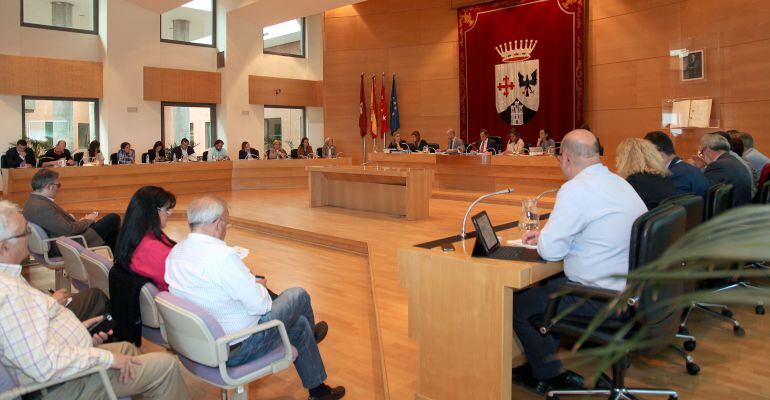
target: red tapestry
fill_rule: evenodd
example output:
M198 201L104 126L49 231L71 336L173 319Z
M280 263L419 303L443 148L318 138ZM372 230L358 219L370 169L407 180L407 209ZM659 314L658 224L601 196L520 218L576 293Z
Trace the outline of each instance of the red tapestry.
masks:
M526 143L536 144L540 128L549 128L555 140L559 140L569 131L583 124L583 68L584 0L501 0L458 9L461 124L461 137L471 141L478 140L480 129L486 128L492 136L503 136L503 146L507 143L506 135L511 126L516 126Z

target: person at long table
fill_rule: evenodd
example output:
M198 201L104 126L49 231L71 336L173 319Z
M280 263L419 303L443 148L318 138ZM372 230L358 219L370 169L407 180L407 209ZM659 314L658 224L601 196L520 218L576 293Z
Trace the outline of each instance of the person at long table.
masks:
M448 143L446 150L447 153L463 153L465 149L463 140L455 134L457 133L454 130L454 129L450 129L446 131Z
M282 147L282 141L276 138L273 142L273 146L267 150L267 159L288 159L289 157L286 151Z
M65 159L65 164L71 166L76 164L70 152L66 147L66 141L61 140L57 142L56 146L49 150L40 158L38 162L40 167L50 167L58 165L61 162L58 160Z
M403 150L408 150L409 148L408 144L403 140L401 138L400 133L397 132L392 134L391 142L390 143L388 147L389 149L394 150L400 151Z
M242 147L239 153L239 160L259 159L259 151L250 147L250 143L246 141L242 142Z
M21 139L17 141L16 146L10 148L5 154L5 165L1 166L4 168L22 168L35 167L36 163L37 162L33 151L27 147L28 145L26 140Z

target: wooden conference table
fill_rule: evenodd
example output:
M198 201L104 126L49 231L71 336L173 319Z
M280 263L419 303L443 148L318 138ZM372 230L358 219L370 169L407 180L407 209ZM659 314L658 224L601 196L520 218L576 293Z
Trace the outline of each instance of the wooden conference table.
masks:
M490 192L510 187L514 188L519 195L536 195L546 190L557 189L566 181L562 173L558 160L554 156L460 155L417 153L402 154L370 153L368 159L370 165L433 169L435 172L434 189L441 190L455 190L485 192Z
M111 199L130 198L138 188L148 185L160 186L178 195L223 191L253 189L306 188L308 184L307 166L330 166L351 165L351 158L330 159L247 160L212 162L191 162L54 168L60 175L61 188L57 198L57 203L63 204ZM18 204L24 204L31 190L30 182L37 169L3 169L2 173L4 197Z
M384 213L394 215L405 216L407 220L414 220L428 217L433 177L433 170L429 169L359 166L312 166L307 168L309 172L309 194L311 207L331 206Z
M419 341L419 383L415 399L425 400L480 399L511 400L512 390L526 392L524 388L512 388L511 373L514 358L517 365L524 361L520 345L513 332L513 296L514 292L561 272L563 264L499 260L470 257L475 239L454 243L455 252L444 252L439 248L427 249L415 247L398 249L398 270L400 286L407 288L409 312L409 336ZM518 227L497 233L505 240L521 237Z

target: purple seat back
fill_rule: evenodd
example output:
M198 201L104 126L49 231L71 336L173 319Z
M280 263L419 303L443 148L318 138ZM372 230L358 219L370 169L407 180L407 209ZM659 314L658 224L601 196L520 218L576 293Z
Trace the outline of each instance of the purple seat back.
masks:
M88 282L90 287L101 289L109 298L109 287L108 274L113 264L110 260L99 254L88 249L81 252L80 257L88 276Z
M43 228L36 224L28 221L28 225L31 230L31 234L28 241L28 247L31 254L41 256L48 253L50 251L50 247L49 243L44 240L48 239L48 235Z
M56 238L56 244L63 259L64 260L65 270L69 276L74 282L73 283L78 290L82 290L88 287L88 276L80 256L81 252L86 249L79 243L69 238L63 236Z
M0 393L16 388L18 386L14 379L11 375L6 366L0 363Z

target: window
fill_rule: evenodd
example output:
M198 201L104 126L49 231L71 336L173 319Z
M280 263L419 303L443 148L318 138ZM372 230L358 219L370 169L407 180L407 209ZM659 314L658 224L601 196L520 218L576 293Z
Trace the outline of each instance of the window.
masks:
M49 149L60 140L66 141L67 147L73 154L79 150L86 150L90 142L98 138L98 100L92 99L43 98L23 96L22 101L24 111L22 115L23 135L24 139L42 142L45 149Z
M179 7L162 14L161 13L160 27L161 31L160 36L162 42L166 42L213 47L215 46L215 33L216 29L215 14L216 4L215 0L194 0L186 3Z
M188 138L197 155L201 155L206 149L212 147L217 138L216 131L216 106L212 104L200 104L168 103L162 102L161 141L167 146L178 146L183 138Z
M285 148L290 149L296 148L305 135L305 107L298 107L265 106L264 113L265 134L264 135L266 148L272 146L273 140L277 139L282 141Z
M98 34L98 0L66 0L62 1L40 0L21 0L21 14L20 18L22 26L51 29L94 34Z
M263 28L263 53L270 54L305 58L305 18L296 19L270 26Z

